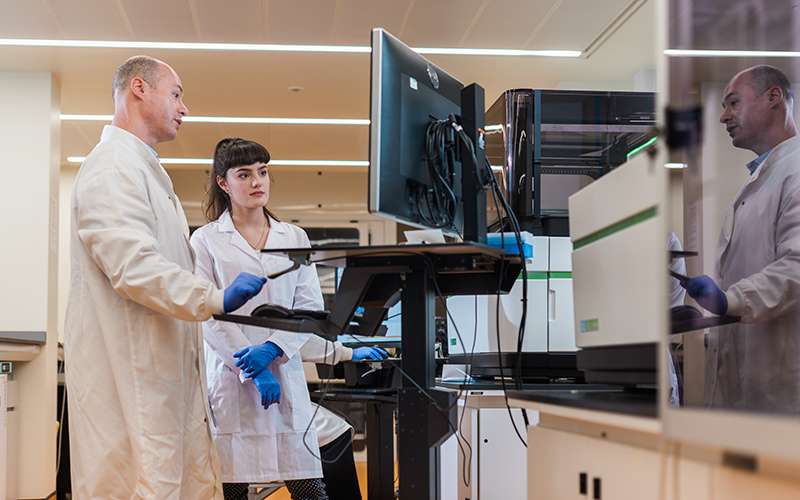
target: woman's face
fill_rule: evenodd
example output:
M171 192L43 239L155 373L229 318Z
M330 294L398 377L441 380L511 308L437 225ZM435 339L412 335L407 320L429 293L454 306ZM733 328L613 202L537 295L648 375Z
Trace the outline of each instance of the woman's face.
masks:
M217 182L220 187L229 194L233 206L238 206L242 208L260 208L267 204L269 197L270 180L266 163L256 163L252 165L229 168L224 178L217 176Z

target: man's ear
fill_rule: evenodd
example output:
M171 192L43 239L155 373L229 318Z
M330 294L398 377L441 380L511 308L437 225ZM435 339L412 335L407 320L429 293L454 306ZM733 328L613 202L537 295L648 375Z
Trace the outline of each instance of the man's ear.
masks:
M782 102L784 97L782 89L778 86L774 86L767 90L770 107L774 107Z
M140 99L143 99L146 90L147 84L142 78L138 77L133 77L130 83L130 88L132 95Z

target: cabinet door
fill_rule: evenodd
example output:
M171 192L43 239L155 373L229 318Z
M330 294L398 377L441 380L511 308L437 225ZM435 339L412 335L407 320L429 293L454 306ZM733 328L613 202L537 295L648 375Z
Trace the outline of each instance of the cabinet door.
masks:
M549 322L548 333L549 352L573 352L577 351L575 340L575 328L573 294L572 279L558 278L551 278L547 281L549 285L548 308L548 318Z
M588 452L590 456L590 469L589 480L590 486L588 499L639 500L649 498L654 499L659 498L659 489L666 486L660 479L660 455L657 451L594 438L586 438L588 443ZM600 480L600 495L595 495L595 477ZM670 463L669 459L665 455L665 472Z
M479 412L479 431L478 454L479 459L478 500L491 500L499 498L506 500L522 500L527 497L526 472L526 448L516 433L506 408L481 408ZM515 425L521 436L525 438L525 425L520 409L511 409Z
M589 462L587 452L586 437L539 427L533 426L528 428L527 487L529 500L585 500L592 497L581 492L581 474L589 475ZM589 483L584 483L586 488L590 487Z

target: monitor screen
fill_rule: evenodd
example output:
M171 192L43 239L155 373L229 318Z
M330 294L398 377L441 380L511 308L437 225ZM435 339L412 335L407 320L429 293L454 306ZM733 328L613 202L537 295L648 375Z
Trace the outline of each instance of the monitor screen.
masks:
M369 174L369 211L374 214L419 228L440 228L449 236L461 236L463 224L462 187L460 163L453 161L454 169L446 176L452 193L442 187L429 168L427 148L427 132L429 124L461 113L461 83L382 29L375 29L372 34L371 83L370 167Z

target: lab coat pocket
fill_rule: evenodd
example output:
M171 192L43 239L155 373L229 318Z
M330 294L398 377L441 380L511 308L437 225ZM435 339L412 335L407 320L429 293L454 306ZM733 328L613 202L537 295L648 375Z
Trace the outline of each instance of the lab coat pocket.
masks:
M286 424L294 431L305 431L307 428L313 414L311 407L306 378L303 369L299 370L290 370L286 372L284 387L282 387L281 405L287 404L287 416L290 421Z
M228 371L210 374L208 393L214 417L216 421L216 427L212 426L214 434L233 434L241 432L240 417L239 391L241 384L236 373Z
M184 373L184 339L188 336L182 327L184 322L159 314L146 316L146 326L153 363L153 371L164 380L171 383L181 381Z

